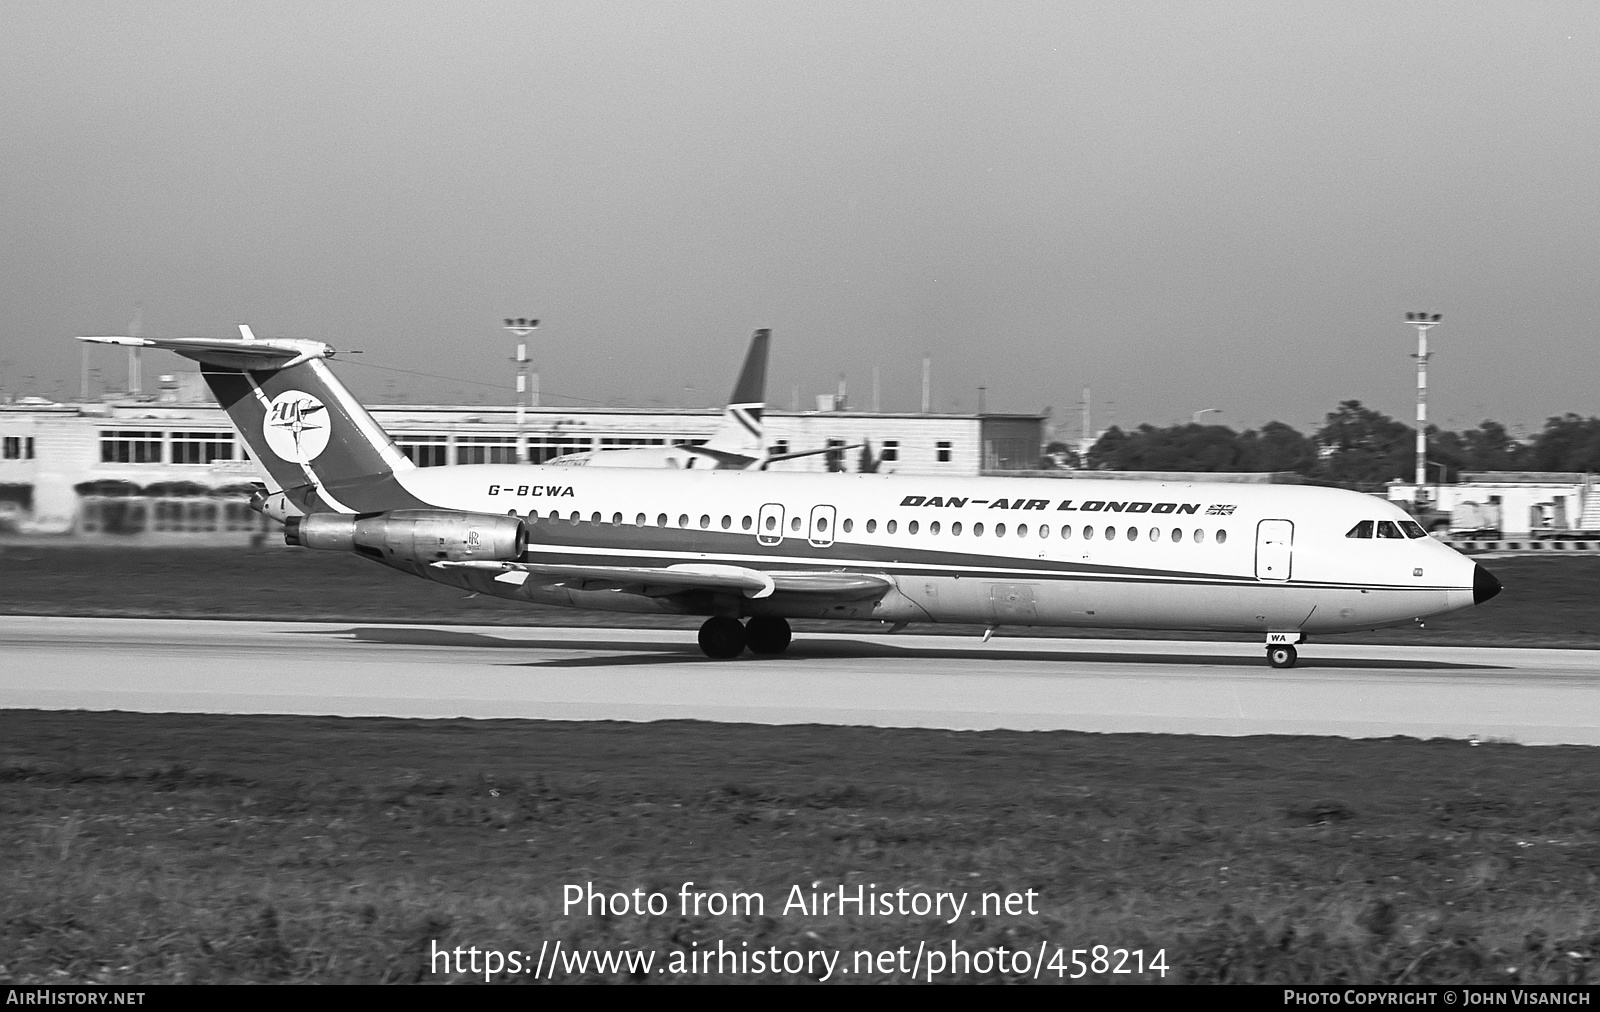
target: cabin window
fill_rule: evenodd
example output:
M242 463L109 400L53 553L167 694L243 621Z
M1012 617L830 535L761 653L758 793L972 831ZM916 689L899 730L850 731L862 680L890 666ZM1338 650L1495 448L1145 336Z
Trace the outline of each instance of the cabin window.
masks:
M1027 525L1023 524L1019 524L1016 530L1016 534L1019 538L1026 537L1028 530Z
M995 524L995 537L1004 537L1006 533L1006 526L1002 523Z
M886 523L885 528L887 533L892 534L896 533L897 523L895 520L891 520Z
M797 532L801 529L801 521L800 517L796 516L791 520L791 530Z
M645 513L639 513L636 517L636 526L641 527L646 526L648 521Z
M973 528L973 536L978 537L983 536L984 530L984 525L981 523L974 523Z
M765 526L768 531L772 531L776 530L778 521L775 516L769 515L766 519Z
M935 521L930 523L929 528L930 535L939 535L941 526L939 522Z
M685 514L680 514L678 521L678 528L687 528L689 525L689 517Z
M1403 536L1398 527L1393 521L1381 521L1377 523L1376 536L1382 539L1403 539Z
M1176 529L1176 528L1171 531L1171 540L1175 543L1180 543L1183 539L1183 533L1181 529Z
M1374 522L1370 520L1363 520L1352 527L1346 535L1347 538L1369 539L1373 537Z
M962 532L962 522L953 522L951 526L951 532L953 536L959 536Z
M869 519L866 524L866 532L870 534L875 532L877 525L876 519Z
M1060 535L1063 540L1070 540L1073 533L1073 528L1069 525L1063 525L1060 531Z
M667 527L669 518L666 514L663 513L658 515L657 522L657 526L663 528Z
M1083 540L1092 540L1094 536L1094 528L1088 525L1084 525L1082 533Z
M1193 533L1193 539L1194 543L1199 544L1205 542L1205 532L1200 529L1196 529Z
M709 515L702 515L700 519L700 525L701 529L709 529L711 523L711 519Z
M1227 539L1227 531L1219 529L1215 535L1216 544L1224 544Z
M826 518L822 517L818 517L815 523L815 527L818 532L824 532L827 530L828 522Z
M1161 536L1161 532L1159 528L1152 527L1148 532L1147 538L1153 542L1158 542Z
M1402 521L1399 525L1409 538L1413 539L1426 537L1427 533L1420 525L1413 521Z
M548 519L553 522L557 522L561 519L559 511L555 510L551 510L548 515Z
M908 523L907 527L908 533L914 535L918 533L919 527L918 521L913 520Z
M598 512L594 512L591 517L591 523L596 524L600 524L602 521L602 515Z
M1137 528L1131 527L1127 529L1126 534L1127 540L1132 541L1136 541L1139 533Z
M721 528L725 530L731 529L732 523L732 518L728 515L724 515L721 519Z
M1042 539L1047 539L1050 535L1050 527L1047 525L1040 525L1037 529L1037 536Z
M1105 540L1115 540L1117 532L1115 527L1108 525L1105 529L1104 534Z
M751 516L746 515L742 517L741 525L742 529L747 531L751 529L753 522Z
M848 518L843 521L842 528L845 533L850 533L853 529L853 520Z
M569 520L570 524L577 525L581 522L581 514L575 510L570 513Z

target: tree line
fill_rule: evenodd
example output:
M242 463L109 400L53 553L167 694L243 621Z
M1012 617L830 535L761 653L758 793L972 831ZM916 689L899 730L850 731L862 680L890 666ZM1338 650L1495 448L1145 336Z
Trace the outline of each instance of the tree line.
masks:
M1050 443L1045 461L1105 470L1224 472L1294 472L1309 480L1359 488L1374 488L1394 479L1412 479L1415 474L1415 428L1349 399L1327 414L1324 425L1309 436L1278 420L1241 433L1222 425L1185 424L1160 428L1145 423L1128 432L1113 426L1094 444L1082 462L1065 443ZM1600 472L1600 419L1569 413L1548 418L1542 431L1528 442L1516 440L1499 421L1485 420L1475 429L1453 432L1427 427L1428 480L1455 482L1463 471L1545 471Z

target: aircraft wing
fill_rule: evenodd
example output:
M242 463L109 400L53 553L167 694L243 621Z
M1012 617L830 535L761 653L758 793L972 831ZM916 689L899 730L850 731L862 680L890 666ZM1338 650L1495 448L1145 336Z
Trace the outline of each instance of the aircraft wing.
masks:
M498 572L495 580L519 585L526 582L578 584L583 589L618 588L644 588L644 592L660 596L691 590L735 591L753 599L767 598L776 592L816 594L848 599L876 596L894 585L887 575L825 571L761 571L745 567L717 564L679 564L661 568L575 565L483 561L437 562L433 566Z

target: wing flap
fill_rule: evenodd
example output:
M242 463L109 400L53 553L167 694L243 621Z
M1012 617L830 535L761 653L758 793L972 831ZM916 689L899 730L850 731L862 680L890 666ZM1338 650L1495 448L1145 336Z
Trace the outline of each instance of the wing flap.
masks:
M520 586L526 582L575 584L585 588L640 588L647 594L669 594L691 589L736 591L752 599L768 598L775 592L824 595L848 599L878 595L894 585L887 575L838 572L765 572L738 566L718 564L678 564L665 567L625 567L484 561L436 562L436 567L475 569L496 572L495 580Z

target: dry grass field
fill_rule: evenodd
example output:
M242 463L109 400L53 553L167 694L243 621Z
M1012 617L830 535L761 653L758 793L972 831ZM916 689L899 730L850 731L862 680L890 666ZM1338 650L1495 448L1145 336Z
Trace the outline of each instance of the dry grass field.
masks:
M1165 974L1086 973L1090 982L1580 982L1600 977L1600 750L1443 741L974 732L667 722L648 724L361 719L0 711L0 982L28 983L481 981L485 972L440 972L431 947L521 952L530 967L540 950L655 953L652 973L563 964L556 981L818 979L816 958L796 973L661 971L716 948L843 956L832 981L909 979L908 962L856 974L855 952L1040 951L1071 975L1070 951L1101 945L1162 955ZM476 601L342 557L271 550L255 553L102 552L7 548L0 558L0 612L417 621L589 622L590 617ZM1595 645L1592 601L1600 570L1589 560L1491 562L1508 590L1453 630L1492 642ZM1036 895L1034 911L944 918L783 911L789 889L811 887ZM674 902L662 915L563 910L563 886L590 883L605 891L661 892ZM710 891L760 893L765 910L716 916L677 908L683 882ZM947 967L935 980L1033 979L991 964ZM1403 643L1451 633L1440 625L1388 634ZM532 981L502 965L494 980Z

